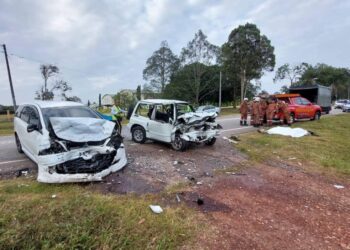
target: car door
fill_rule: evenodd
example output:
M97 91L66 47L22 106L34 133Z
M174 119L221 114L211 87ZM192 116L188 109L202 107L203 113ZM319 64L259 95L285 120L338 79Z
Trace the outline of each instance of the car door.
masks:
M148 126L149 138L161 141L167 142L171 142L171 134L173 127L173 126L170 122L170 118L173 120L173 117L168 116L168 119L162 120L157 117L157 113L167 114L166 110L168 108L163 105L155 105L155 109L154 107L151 117L151 118L148 122ZM170 109L173 109L173 106L171 106Z
M314 109L311 102L305 98L301 97L301 100L304 106L305 110L305 118L313 118L315 114L314 113Z
M23 143L25 143L26 148L28 152L33 158L36 162L36 159L39 153L39 147L42 141L43 134L42 133L42 126L38 110L33 106L27 106L26 108L26 112L28 115L28 119L27 126L28 128L28 125L34 125L39 129L29 132L28 131L26 127L24 133L25 134Z
M26 132L28 124L29 118L29 112L27 108L27 106L24 106L18 115L15 119L15 130L21 144L23 150L26 152L28 151L28 147L27 143L28 141L26 137L27 136L27 132Z
M309 118L308 117L308 105L307 107L303 101L303 98L299 97L297 97L294 100L295 105L296 103L296 118L301 119Z

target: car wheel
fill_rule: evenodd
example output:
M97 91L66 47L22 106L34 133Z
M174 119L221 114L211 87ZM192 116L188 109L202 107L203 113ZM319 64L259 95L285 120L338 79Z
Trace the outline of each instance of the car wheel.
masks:
M215 144L216 140L216 138L214 137L206 141L205 142L206 145L211 146Z
M295 122L295 115L296 114L292 113L290 115L290 122L291 124Z
M321 114L321 112L317 111L315 114L314 118L312 119L315 120L320 120Z
M186 150L188 146L188 142L184 140L178 135L176 135L174 140L171 144L173 149L177 151L182 151Z
M15 139L17 151L20 153L23 153L22 147L19 139L16 133L15 135Z
M139 126L137 126L132 129L132 140L137 143L144 143L146 140L146 133L143 127Z

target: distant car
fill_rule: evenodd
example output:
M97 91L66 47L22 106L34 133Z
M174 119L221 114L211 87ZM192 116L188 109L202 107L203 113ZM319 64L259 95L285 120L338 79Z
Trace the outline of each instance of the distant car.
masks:
M350 102L348 99L347 101L342 107L342 111L345 112L350 112Z
M196 110L196 112L204 112L211 113L216 112L214 113L220 114L220 108L218 107L216 107L212 105L205 105L203 106L199 106Z
M216 138L219 134L219 125L214 121L218 114L215 112L194 112L193 107L186 102L176 100L156 99L149 99L147 100L139 101L133 110L128 124L133 140L138 143L143 143L148 139L170 143L175 151L184 151L190 143L198 143L203 142L207 145L211 146L216 142Z
M40 182L52 183L73 182L82 182L101 181L103 177L122 168L126 165L127 161L123 140L119 132L118 124L103 119L94 111L80 103L70 102L36 101L36 102L20 105L16 111L14 121L15 138L17 149L19 153L24 153L32 160L38 164L38 175L37 180Z
M318 105L313 104L308 100L307 99L302 97L298 94L277 94L279 95L275 95L275 97L286 102L288 105L288 109L290 113L290 118L292 123L293 122L299 120L309 119L310 120L319 120L321 116L322 110L320 106ZM276 115L274 119L278 121L279 119L279 115L281 114L276 114Z
M337 100L334 105L334 108L337 109L342 109L345 103L346 105L349 101L350 103L350 100L342 99L341 100Z

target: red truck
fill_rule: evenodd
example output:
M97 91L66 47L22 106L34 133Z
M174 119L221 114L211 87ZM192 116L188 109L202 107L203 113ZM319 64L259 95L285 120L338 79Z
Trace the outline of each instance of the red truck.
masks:
M297 120L301 120L305 119L316 120L320 119L322 110L321 107L312 103L308 100L306 98L302 97L298 94L277 94L273 96L277 98L277 99L285 101L288 105L288 108L290 113L291 121L293 122ZM277 113L274 118L274 120L278 120L278 122L281 115L281 114Z

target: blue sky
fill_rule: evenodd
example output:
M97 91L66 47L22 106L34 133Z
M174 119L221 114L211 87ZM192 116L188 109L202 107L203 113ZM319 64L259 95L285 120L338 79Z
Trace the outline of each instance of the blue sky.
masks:
M31 101L34 97L34 93L43 82L39 70L40 63L52 63L58 65L61 71L57 78L67 80L73 87L72 95L76 95L82 98L84 102L97 100L99 93L116 93L119 89L129 88L134 89L139 84L143 84L142 73L146 60L159 46L162 40L167 40L172 49L177 55L200 28L207 35L210 42L217 45L224 43L232 29L247 22L255 23L270 40L275 48L276 66L286 63L296 64L304 61L313 64L320 62L340 67L350 67L350 1L346 0L264 0L237 1L233 0L190 0L186 1L174 0L125 1L109 0L98 1L92 0L79 1L67 0L48 1L31 0L33 1L0 0L0 44L6 43L8 50L16 96L18 103ZM3 53L0 53L0 104L11 104L10 92ZM283 83L275 84L271 81L275 73L268 73L261 79L262 89L272 92L279 90Z

